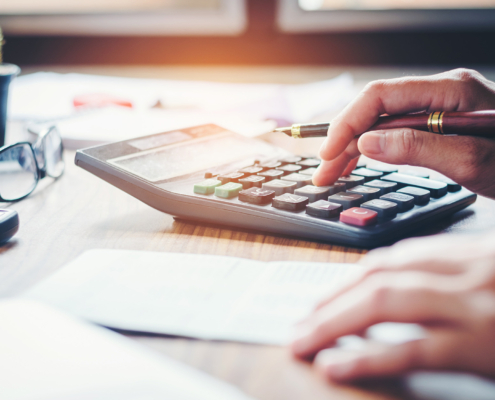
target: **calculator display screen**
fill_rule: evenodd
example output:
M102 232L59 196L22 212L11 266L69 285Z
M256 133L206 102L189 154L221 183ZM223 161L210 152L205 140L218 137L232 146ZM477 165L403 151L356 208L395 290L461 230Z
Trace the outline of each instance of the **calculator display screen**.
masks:
M112 164L133 174L152 182L160 181L188 174L193 172L215 167L244 158L262 153L263 147L258 141L247 141L231 135L227 135L214 139L197 140L175 145L145 151L107 160ZM271 149L267 149L267 154Z

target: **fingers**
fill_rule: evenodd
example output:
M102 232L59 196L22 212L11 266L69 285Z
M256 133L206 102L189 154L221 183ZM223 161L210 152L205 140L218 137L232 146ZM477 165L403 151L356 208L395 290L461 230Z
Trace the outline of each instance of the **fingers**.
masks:
M449 369L456 366L455 358L458 351L463 344L463 336L461 332L446 328L429 330L427 338L394 345L368 342L362 351L349 351L337 349L326 349L317 354L315 361L317 369L328 379L335 381L350 381L358 379L382 376L396 376L411 370L420 368L431 369Z
M351 141L343 153L339 155L336 159L329 161L322 160L313 176L313 184L316 186L324 186L333 184L339 177L344 175L344 171L353 170L358 161L359 152L357 148L357 139Z
M463 308L456 297L443 288L449 281L439 281L435 276L414 272L397 274L391 273L377 275L347 292L329 304L314 313L303 323L298 326L295 339L292 344L292 350L295 355L301 357L307 357L330 345L339 337L360 332L372 325L381 322L410 322L415 323L429 321L457 321Z
M361 153L376 160L393 164L406 164L430 168L447 176L464 186L480 193L495 197L495 183L486 177L491 175L495 169L495 141L483 138L463 136L445 136L409 129L392 130L369 132L362 135L358 142L358 148Z
M386 113L391 115L408 113L425 110L430 111L455 111L485 109L495 104L494 85L474 70L455 70L436 75L424 77L409 77L371 82L331 123L327 137L322 146L320 152L321 158L327 161L334 159L343 152L355 136L368 130L377 120L379 116Z

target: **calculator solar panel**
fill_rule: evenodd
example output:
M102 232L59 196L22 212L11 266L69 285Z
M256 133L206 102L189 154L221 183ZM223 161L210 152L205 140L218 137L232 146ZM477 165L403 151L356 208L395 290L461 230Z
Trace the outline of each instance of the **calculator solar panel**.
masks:
M374 163L359 166L351 175L343 177L329 187L316 187L312 185L312 175L320 162L317 158L294 155L260 140L243 137L216 125L202 125L79 150L76 154L76 164L156 209L184 219L206 222L360 247L371 248L390 243L411 235L418 229L468 206L476 200L476 195L452 181L444 178L435 180L414 170L398 172L395 166Z

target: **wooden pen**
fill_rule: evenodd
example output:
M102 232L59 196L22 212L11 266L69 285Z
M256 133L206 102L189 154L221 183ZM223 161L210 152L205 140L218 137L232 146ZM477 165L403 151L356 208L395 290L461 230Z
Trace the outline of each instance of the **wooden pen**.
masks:
M416 130L425 131L445 135L465 135L486 137L495 139L495 110L486 110L482 111L462 112L439 112L403 115L399 116L385 116L379 117L378 121L370 128L366 131L386 130L390 129L409 128ZM319 123L317 124L295 124L290 127L274 129L277 132L282 132L289 136L296 138L322 137L326 136L330 123Z

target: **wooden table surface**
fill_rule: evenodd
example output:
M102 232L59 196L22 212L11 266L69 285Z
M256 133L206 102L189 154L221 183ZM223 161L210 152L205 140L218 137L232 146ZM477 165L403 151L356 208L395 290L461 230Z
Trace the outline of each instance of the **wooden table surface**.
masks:
M66 152L66 173L56 182L45 179L31 196L15 204L0 204L0 207L15 209L20 214L21 228L15 238L0 248L0 296L4 297L16 295L52 273L86 250L94 248L122 249L226 255L266 261L283 260L353 263L362 257L364 250L261 233L180 221L147 206L74 165L74 152ZM157 336L132 335L131 337L157 351L184 362L235 385L254 398L266 400L271 399L384 399L397 398L396 387L381 384L372 388L329 385L315 375L310 365L293 360L285 348L234 343L214 342ZM427 227L423 233L450 232L468 232L495 226L495 202L480 197L475 205L433 226ZM208 68L201 76L201 69L190 68L181 74L175 69L158 68L124 69L95 68L88 70L94 73L190 79L211 79L222 76L221 69ZM272 77L274 81L298 82L335 76L339 71L332 69L280 69L279 74L272 69L254 69L253 77ZM245 81L246 69L239 68L236 73L230 69L231 81ZM269 136L265 138L291 150L290 143ZM391 70L388 75L383 71L377 71L376 77L395 76L401 71ZM314 141L307 145L316 151L319 143ZM88 71L82 68L73 68L69 71ZM12 130L8 139L16 140Z

